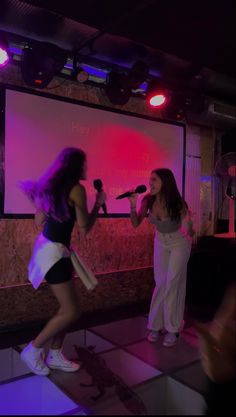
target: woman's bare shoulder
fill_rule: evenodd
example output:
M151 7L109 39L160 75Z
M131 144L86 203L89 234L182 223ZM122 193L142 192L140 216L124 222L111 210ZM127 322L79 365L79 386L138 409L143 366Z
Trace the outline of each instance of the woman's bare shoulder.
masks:
M78 183L77 184L73 186L70 192L70 194L77 193L75 194L80 193L86 192L85 191L86 189L85 188L82 184Z
M74 203L79 203L77 202L82 200L80 199L86 199L86 190L84 186L82 184L78 183L79 184L74 185L70 192L69 196L69 200L73 202Z

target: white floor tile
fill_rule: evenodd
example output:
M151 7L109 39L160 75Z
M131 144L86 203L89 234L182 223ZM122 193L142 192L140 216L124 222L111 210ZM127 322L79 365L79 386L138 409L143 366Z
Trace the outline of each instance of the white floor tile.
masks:
M102 338L98 336L87 330L86 331L82 330L73 332L67 334L63 345L63 351L68 358L76 358L76 355L75 350L73 346L75 344L81 347L85 347L94 346L94 352L98 353L107 350L111 349L115 346Z
M30 371L28 367L23 363L18 352L13 348L10 348L6 349L0 350L0 382L4 382L6 380L25 375L29 373Z
M102 337L103 336L112 342L117 344L121 346L141 340L146 338L147 332L147 318L142 316L138 316L138 317L126 319L110 323L92 328L91 330L93 330Z
M1 385L0 386L0 415L58 415L67 412L76 408L78 405L71 400L57 387L47 378L38 376L30 376Z
M108 368L112 370L115 374L121 377L125 384L132 386L138 384L155 377L161 374L162 372L152 367L141 360L122 350L117 349L113 351L100 354L106 363Z
M165 415L167 406L166 402L167 384L167 379L165 376L161 376L161 377L151 381L147 381L147 382L135 388L134 390L143 402L146 408L146 415Z
M7 348L9 349L1 349L0 352L0 382L1 382L10 378L11 378L12 374L12 359L13 349L11 348Z
M31 371L28 367L22 360L19 353L15 350L13 348L12 361L12 378L13 378L25 375L30 373Z
M166 397L167 413L169 415L203 415L205 410L205 402L202 395L186 386L178 382L171 378L167 378L168 383L167 384L167 399Z

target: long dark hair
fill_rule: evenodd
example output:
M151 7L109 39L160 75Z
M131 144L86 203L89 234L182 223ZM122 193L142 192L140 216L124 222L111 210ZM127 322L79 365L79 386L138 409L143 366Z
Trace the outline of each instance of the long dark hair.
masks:
M76 185L82 176L85 160L86 162L86 153L80 149L72 147L68 147L63 149L55 160L44 174L40 178L38 181L25 181L20 183L21 188L33 203L37 210L41 210L48 215L59 221L64 221L70 218L68 203L69 194L73 186Z
M177 187L176 181L174 175L170 169L166 168L160 168L152 171L154 173L160 178L162 182L162 186L160 192L160 198L165 204L169 215L172 221L173 220L179 221L181 217L181 211L183 208L187 208L187 205L181 196ZM149 196L149 209L151 210L153 204L155 200L156 196Z

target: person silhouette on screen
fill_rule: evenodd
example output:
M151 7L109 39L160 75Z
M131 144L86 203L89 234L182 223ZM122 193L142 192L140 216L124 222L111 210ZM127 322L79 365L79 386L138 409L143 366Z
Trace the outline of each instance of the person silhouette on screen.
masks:
M44 278L48 283L59 304L59 309L33 341L26 346L21 353L21 358L35 374L45 376L49 374L50 368L70 372L78 371L79 367L77 363L68 360L62 353L62 347L67 328L79 317L78 303L72 278L73 268L70 247L71 234L76 221L82 235L86 234L94 225L100 208L106 199L104 191L97 192L95 201L92 211L88 213L87 204L86 189L79 181L86 179L87 166L86 154L78 148L69 147L62 150L56 159L42 177L37 182L26 181L21 184L21 188L33 203L36 209L35 218L37 225L43 225L43 230L36 240L29 265L29 278L34 288L38 288ZM46 359L44 362L44 350L46 342L50 342L50 348Z
M149 212L149 222L155 225L154 254L154 266L155 288L152 297L148 320L148 327L149 331L148 338L148 342L156 342L161 331L166 330L167 332L164 339L163 345L167 347L171 347L177 342L183 323L186 289L187 264L190 256L192 239L194 233L191 213L178 190L175 178L171 170L164 168L152 170L149 183L150 187L150 193L145 195L141 203L141 207L137 213L136 208L138 194L132 194L129 198L131 206L131 222L134 227L138 227Z
M96 192L101 193L103 190L104 192L103 188L103 184L101 180L102 179L95 179L93 182L94 188L98 191ZM105 202L102 206L103 211L106 216L107 214L107 207ZM106 198L106 193L105 196Z

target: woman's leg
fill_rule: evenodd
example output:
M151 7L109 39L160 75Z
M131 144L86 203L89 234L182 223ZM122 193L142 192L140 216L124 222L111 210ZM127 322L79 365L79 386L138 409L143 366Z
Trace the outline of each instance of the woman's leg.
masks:
M36 348L40 348L44 346L50 339L53 339L53 347L61 347L62 342L65 334L65 330L66 330L68 326L78 319L79 315L78 301L75 292L73 281L69 279L69 281L62 283L55 284L49 285L52 291L59 303L60 307L56 315L50 319L50 320L36 338L34 339L33 344Z
M168 332L173 333L178 333L181 327L183 319L185 303L186 287L187 265L189 259L191 248L190 244L181 240L180 243L175 245L171 248L166 283L165 294L164 313L164 317L165 327Z
M30 344L25 347L21 353L21 357L32 371L38 375L47 376L51 370L49 368L61 370L68 372L73 372L78 370L80 366L76 363L70 361L65 358L61 351L63 341L66 329L71 323L77 319L79 315L78 310L78 304L72 280L63 283L50 285L52 290L60 305L60 307L57 313L46 325L36 338ZM45 364L43 348L46 343L52 339L54 349L50 349Z
M164 325L163 309L165 293L166 278L167 274L169 259L169 251L165 249L158 239L156 237L154 243L154 268L155 288L152 297L149 314L148 323L148 329L155 331L161 330Z
M66 336L67 330L64 330L60 332L53 337L52 337L50 345L51 350L52 349L60 349L62 347L65 336Z

